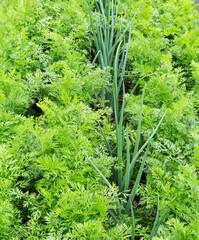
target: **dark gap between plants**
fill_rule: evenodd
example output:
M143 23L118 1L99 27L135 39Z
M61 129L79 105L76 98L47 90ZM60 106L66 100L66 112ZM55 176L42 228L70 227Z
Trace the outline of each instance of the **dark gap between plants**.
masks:
M39 101L36 97L34 100L34 103L30 106L25 114L26 117L30 117L33 116L35 118L40 116L44 114L43 110L39 107L38 107L36 103L40 102Z

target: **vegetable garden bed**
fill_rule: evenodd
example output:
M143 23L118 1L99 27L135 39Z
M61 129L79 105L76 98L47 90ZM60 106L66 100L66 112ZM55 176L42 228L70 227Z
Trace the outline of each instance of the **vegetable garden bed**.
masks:
M0 235L0 239L11 239L15 240L28 239L123 239L190 240L199 239L199 181L198 176L199 164L199 16L194 0L150 0L146 1L134 0L107 1L61 0L8 0L0 2Z

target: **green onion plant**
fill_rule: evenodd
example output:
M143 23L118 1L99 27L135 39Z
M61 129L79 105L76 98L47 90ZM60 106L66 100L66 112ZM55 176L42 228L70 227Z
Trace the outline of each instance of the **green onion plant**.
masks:
M131 27L132 19L124 30L120 21L120 28L116 27L120 1L118 0L94 0L95 12L93 13L90 1L89 2L89 8L90 20L95 43L96 53L93 63L97 60L102 69L109 67L112 71L112 79L110 79L110 90L107 99L114 112L114 119L116 132L117 146L117 152L115 153L117 160L117 171L113 171L113 178L118 186L120 193L124 193L129 192L129 197L127 202L121 204L114 189L110 183L96 166L87 154L85 153L89 161L96 170L101 176L108 187L110 187L117 199L118 210L117 215L128 215L131 211L132 221L132 239L135 239L135 222L132 204L134 200L141 178L149 150L150 142L158 129L165 115L164 113L157 126L144 144L140 148L140 140L142 117L144 102L144 97L146 86L144 87L141 100L141 108L139 118L135 145L134 149L130 149L128 129L128 123L124 127L125 109L127 102L125 98L125 88L123 79L124 77L127 59L131 36ZM153 228L149 239L153 238L157 232L160 222L168 208L168 207L159 219L159 197L158 200L158 206L157 213ZM141 163L133 186L131 189L132 178L135 174L135 164L137 159L142 156ZM110 155L115 156L101 126L99 125ZM119 223L117 216L110 212L111 216ZM130 93L130 97L133 94L139 82L138 82ZM119 105L119 100L122 99L122 106ZM95 19L96 26L95 27L94 20ZM128 40L126 41L126 36Z
M95 13L93 17L90 0L89 3L89 11L90 19L94 41L96 49L96 55L93 61L93 65L97 59L102 69L109 68L114 72L114 76L116 77L118 85L118 95L121 88L126 66L128 52L131 36L131 25L130 20L128 26L124 29L121 22L119 30L116 26L120 1L118 0L106 1L108 0L94 0L95 6ZM106 93L106 99L109 105L113 107L113 92L111 91ZM115 61L115 56L117 49L122 43L124 49L119 53L117 61ZM128 36L127 47L126 44L126 34L128 31ZM111 78L110 80L109 85L112 86ZM117 67L113 65L116 63ZM96 28L94 27L96 23ZM102 18L99 17L102 16Z

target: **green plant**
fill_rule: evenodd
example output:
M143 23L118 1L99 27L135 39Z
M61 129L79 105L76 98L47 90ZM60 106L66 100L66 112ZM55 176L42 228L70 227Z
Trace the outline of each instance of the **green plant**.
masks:
M96 55L93 61L93 64L97 58L102 69L109 68L114 72L114 75L118 84L118 90L117 95L119 95L125 71L128 52L131 35L131 23L129 20L129 24L124 30L121 22L118 29L117 20L120 2L119 0L115 2L113 1L101 1L94 0L97 11L95 9L95 23L92 16L92 12L91 5L89 0L89 9L90 19L94 40L96 51ZM113 84L110 77L109 82L110 89L106 93L106 100L108 100L108 104L113 107L114 103L113 102L114 97L113 96L112 88ZM119 51L117 57L119 58L115 62L116 53L117 49L121 44L123 41L123 50L121 56ZM126 44L126 35L127 30L129 32L128 36L127 47ZM101 14L102 16L102 20L100 20ZM117 64L117 70L116 68L115 64ZM96 29L94 28L96 23Z
M141 107L138 124L136 140L133 154L131 154L129 144L128 123L126 129L126 142L124 133L125 131L124 126L125 108L127 104L127 100L125 98L125 89L123 81L131 35L131 22L129 22L129 26L123 31L121 31L122 26L121 25L120 30L115 36L115 26L119 8L119 1L114 5L114 0L111 1L113 7L110 7L110 2L103 1L95 1L95 5L99 12L103 17L103 23L101 27L100 19L96 13L97 30L94 29L94 24L92 19L90 1L89 4L89 9L91 24L97 52L95 59L98 57L102 70L106 67L113 67L113 80L110 84L110 88L111 96L109 100L113 106L115 124L117 145L116 145L117 170L113 172L113 180L118 184L120 193L126 192L130 190L129 199L125 207L121 208L119 199L111 184L109 182L95 165L86 153L87 158L106 183L112 190L117 198L118 213L120 216L122 212L127 215L131 209L132 215L132 220L134 217L132 207L132 203L135 197L140 181L142 174L149 149L150 142L160 125L164 117L161 119L156 128L140 149L139 149L142 117L145 88L143 90ZM132 189L129 188L134 172L135 163L137 159L143 151L145 149L145 153L142 159L140 167ZM161 217L158 223L159 206L150 239L155 235L159 226L161 220L165 213L165 211ZM99 126L107 146L110 155L113 156L113 152L101 126ZM119 101L122 83L123 83L123 89L122 106L119 108ZM125 33L129 27L129 37L127 47L125 45ZM124 38L124 47L122 51L121 50L121 38ZM132 96L138 84L138 82L132 91L131 90L130 96ZM110 213L118 224L119 222L112 212ZM134 230L132 230L132 240L135 237ZM133 220L132 228L135 228ZM124 150L126 147L126 154L124 154ZM109 18L112 13L112 19ZM116 40L113 42L113 37ZM126 155L126 161L124 156L124 155Z

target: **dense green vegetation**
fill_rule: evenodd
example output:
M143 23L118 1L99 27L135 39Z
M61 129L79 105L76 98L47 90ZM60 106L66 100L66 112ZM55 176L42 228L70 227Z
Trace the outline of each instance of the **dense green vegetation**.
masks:
M169 207L153 240L194 240L199 238L199 116L199 15L193 0L149 0L145 1L135 0L121 0L115 27L113 42L119 39L109 64L104 65L100 58L94 33L100 27L94 13L96 8L100 25L104 24L103 15L92 0L90 6L83 0L3 0L0 3L0 226L0 239L11 239L15 240L26 239L130 239L132 232L132 208L125 211L125 206L131 206L129 196L136 183L136 179L144 158L145 164L136 195L132 197L135 223L135 239L149 239L155 221L159 197L160 217L170 202ZM127 184L123 185L121 180L125 173L129 162L154 132L165 112L166 114L150 142L150 146L136 159L132 177ZM117 72L117 57L119 62L125 49L122 67ZM110 182L111 188L105 184L105 177ZM118 199L121 206L121 215L118 211ZM113 214L120 224L116 224Z

